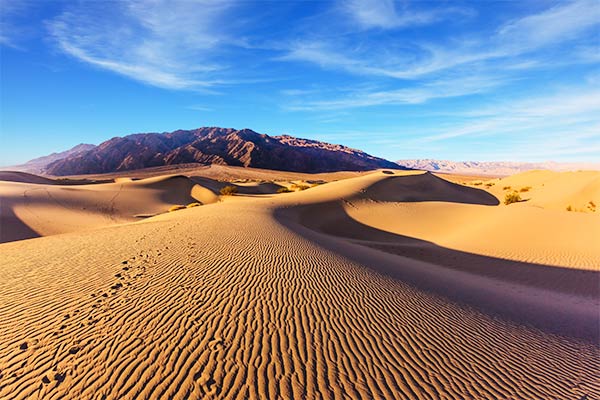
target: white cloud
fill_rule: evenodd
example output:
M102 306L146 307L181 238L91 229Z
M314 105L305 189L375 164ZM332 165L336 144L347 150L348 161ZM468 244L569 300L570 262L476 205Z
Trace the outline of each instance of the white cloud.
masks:
M0 45L16 48L20 48L19 43L23 36L28 33L28 29L21 24L16 23L16 21L26 16L28 11L32 4L31 0L0 0Z
M469 116L469 121L458 125L439 128L438 132L413 139L412 144L418 146L429 146L434 143L452 143L458 136L462 138L461 144L471 139L492 138L494 144L504 143L510 153L503 156L516 159L538 160L558 157L563 159L574 156L596 158L600 148L600 88L580 88L561 91L549 95L517 100L507 104L497 104L457 114ZM481 149L484 154L489 149Z
M158 0L150 2L138 0L129 2L114 2L86 3L63 13L48 23L49 31L61 50L82 61L148 84L169 89L200 89L208 87L220 82L213 75L223 67L213 61L213 54L231 39L223 32L221 21L232 4L228 1L204 0L173 2Z
M597 0L578 0L570 2L562 2L558 5L543 12L514 20L503 25L499 30L495 39L508 49L514 52L524 52L544 46L551 45L573 39L590 28L600 26L600 5Z
M305 101L301 103L296 103L286 106L291 110L328 110L375 106L381 105L414 104L422 104L435 99L458 97L477 94L486 92L504 83L506 78L489 76L474 75L472 76L456 76L424 82L417 86L391 90L358 90L345 97L327 100Z
M386 29L428 24L440 19L447 10L416 11L406 10L398 10L394 0L349 0L341 2L342 9L348 13L351 17L363 27L368 28L386 28Z
M214 111L214 109L200 104L193 104L195 105L190 105L186 107L186 109L198 111L209 112Z
M576 0L571 2L561 3L557 6L538 13L509 21L487 36L463 38L449 38L443 43L414 43L410 54L403 54L389 49L389 42L383 48L376 41L358 46L351 40L318 38L291 43L287 53L279 59L313 63L323 68L342 70L353 74L378 76L401 79L417 79L435 73L469 65L490 63L489 69L497 68L499 63L508 67L515 63L522 69L543 67L546 63L535 59L521 60L517 57L538 51L542 48L568 42L600 28L600 6L596 0ZM402 26L405 17L398 17L393 1L367 2L351 1L345 8L351 10L353 17L363 26L386 28ZM572 49L573 56L563 58L562 63L575 63L598 62L597 34L592 44ZM406 23L432 22L445 13L453 13L453 9L441 10L432 13L427 17L405 13Z

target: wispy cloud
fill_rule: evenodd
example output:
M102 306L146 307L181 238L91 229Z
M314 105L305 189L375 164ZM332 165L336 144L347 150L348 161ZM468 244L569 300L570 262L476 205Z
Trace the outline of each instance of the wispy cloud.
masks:
M600 145L600 88L596 87L589 88L583 87L561 91L543 96L519 99L510 103L500 103L469 110L461 114L469 120L454 126L439 126L436 133L424 134L412 139L413 145L428 146L435 142L448 143L455 141L459 137L463 140L477 139L493 137L495 143L510 143L511 155L524 159L537 159L539 154L545 157L576 155L589 156L596 155Z
M32 7L32 1L28 0L0 0L0 45L16 48L20 48L19 42L27 31L26 25L17 23L16 22L27 15L28 10Z
M529 71L563 67L575 64L599 63L600 51L597 45L597 33L600 28L600 8L596 0L574 0L528 15L512 19L495 28L487 27L489 35L482 34L446 39L436 42L403 43L399 45L384 40L385 48L377 41L360 42L353 36L348 38L299 40L291 43L287 52L279 60L310 63L326 70L341 71L380 83L375 89L357 90L348 94L337 93L319 97L312 94L296 97L283 107L288 110L305 111L344 109L385 105L420 104L438 99L453 98L490 92L500 87L525 79ZM395 3L391 1L374 4L367 2L348 2L344 8L363 26L391 29L403 26ZM432 23L436 19L431 16L421 20ZM560 49L557 55L552 48Z
M600 7L597 0L577 0L570 2L563 2L556 6L540 13L513 20L503 25L499 30L494 40L502 45L505 51L518 53L525 52L573 39L590 28L600 26Z
M341 2L340 8L352 18L354 22L365 28L379 28L390 29L411 26L426 25L445 18L449 15L458 13L465 14L470 14L470 10L454 8L439 8L427 10L416 10L408 9L405 4L400 10L395 0L349 0Z
M174 2L159 0L150 2L140 1L87 3L70 9L48 23L48 29L61 50L79 60L90 64L154 86L172 89L200 89L209 87L219 82L214 73L224 68L214 61L214 53L231 40L223 30L220 22L232 5L228 0L205 0Z
M383 105L422 104L432 100L472 95L486 92L504 83L508 79L500 76L488 76L476 75L447 78L427 81L412 87L390 90L376 90L368 89L355 91L344 97L322 100L308 100L291 104L285 107L290 110L329 110L376 106Z
M324 68L342 70L353 74L378 76L402 79L417 79L430 74L471 64L512 58L536 51L544 47L552 46L569 41L595 29L600 28L600 8L596 0L576 0L571 2L563 3L539 13L512 20L502 25L489 36L462 38L449 38L447 43L417 42L406 54L400 49L391 52L375 43L358 47L351 41L314 39L293 42L281 60L310 62ZM373 5L368 2L350 2L346 8L351 10L354 17L364 25L388 28L402 26L402 18L398 19L393 1ZM596 45L577 50L580 56L572 58L571 62L586 62L586 57L593 60L596 54L592 50L597 47L597 35L595 36ZM441 15L444 10L435 12L428 17L414 17L413 21L431 22L436 20L432 15ZM534 68L542 65L530 60L521 68ZM409 13L406 19L411 20Z
M200 104L195 104L187 106L186 105L186 109L197 111L209 112L214 111L214 109Z

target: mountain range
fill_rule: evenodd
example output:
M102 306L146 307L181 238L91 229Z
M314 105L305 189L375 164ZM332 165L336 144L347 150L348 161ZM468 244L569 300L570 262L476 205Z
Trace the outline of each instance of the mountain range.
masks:
M467 161L455 161L428 159L412 159L408 160L399 160L395 162L405 168L438 172L460 174L488 175L493 176L506 176L530 170L549 170L561 172L564 171L589 170L600 170L600 163L562 163L550 161L534 163L495 161L489 162Z
M238 130L229 128L206 127L193 130L181 130L165 133L141 133L120 137L115 137L98 145L81 144L67 151L35 159L11 169L41 174L58 176L108 173L153 167L188 163L217 164L310 173L338 171L361 171L382 168L402 168L397 164L345 146L289 136L271 136L255 132L249 129Z

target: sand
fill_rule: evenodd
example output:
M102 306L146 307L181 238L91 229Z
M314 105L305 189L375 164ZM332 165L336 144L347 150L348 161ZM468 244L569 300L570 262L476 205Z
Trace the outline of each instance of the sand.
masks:
M119 223L91 226L82 211L80 228L44 237L0 244L0 392L0 398L116 398L253 398L566 399L597 398L600 394L598 247L594 239L600 220L594 213L572 212L526 202L504 206L491 190L456 185L430 174L398 172L392 176L378 171L328 183L295 193L274 194L270 183L239 182L249 193L225 198L217 197L220 180L174 176L69 187L40 183L1 183L2 200L14 199L31 185L50 194L36 197L36 201L58 211L57 198L67 214L94 197L124 196L113 214ZM129 222L130 214L192 200L207 196L205 205ZM574 174L570 181L587 180L587 176ZM517 225L521 236L513 236Z

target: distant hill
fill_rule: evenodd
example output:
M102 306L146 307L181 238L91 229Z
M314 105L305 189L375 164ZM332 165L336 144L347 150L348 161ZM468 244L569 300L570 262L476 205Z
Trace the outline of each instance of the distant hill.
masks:
M49 155L37 158L20 165L2 168L5 169L9 169L15 171L21 171L36 174L41 174L45 173L46 167L53 162L66 158L70 156L74 156L85 152L94 149L96 146L92 144L80 144L68 150L57 153L53 153Z
M396 163L407 168L437 172L461 174L489 175L494 176L506 176L530 170L572 171L581 170L600 170L600 163L560 163L551 161L538 163L512 162L498 162L457 161L425 159L414 159L412 160L398 160Z
M24 165L34 165L38 173L57 176L108 173L153 167L188 163L217 164L310 173L340 171L361 171L382 168L401 168L397 164L348 147L312 140L296 138L291 136L271 136L257 133L249 129L236 130L228 128L206 127L193 130L179 130L168 133L143 133L113 138L104 142L97 146L81 145L66 152L30 161ZM80 146L91 146L83 149Z

